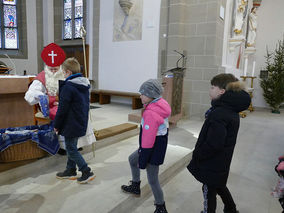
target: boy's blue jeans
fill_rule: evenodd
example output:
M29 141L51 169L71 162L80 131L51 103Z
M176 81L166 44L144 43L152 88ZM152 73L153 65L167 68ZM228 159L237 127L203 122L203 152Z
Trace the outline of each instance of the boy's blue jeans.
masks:
M76 169L76 165L78 166L79 170L79 171L83 171L87 169L88 167L88 166L84 159L77 149L77 146L78 138L71 138L65 137L65 141L67 156L68 157L66 169Z

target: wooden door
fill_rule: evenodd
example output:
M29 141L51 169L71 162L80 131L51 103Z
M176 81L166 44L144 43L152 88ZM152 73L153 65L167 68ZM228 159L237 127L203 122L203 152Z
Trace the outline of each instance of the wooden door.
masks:
M84 75L86 78L86 74L84 66L84 57L83 46L81 45L69 45L65 46L61 46L64 51L65 51L66 57L67 58L71 57L75 57L77 59L81 66L81 71ZM89 45L86 45L86 61L88 72L89 70ZM88 73L90 73L89 71ZM90 74L89 75L90 77Z

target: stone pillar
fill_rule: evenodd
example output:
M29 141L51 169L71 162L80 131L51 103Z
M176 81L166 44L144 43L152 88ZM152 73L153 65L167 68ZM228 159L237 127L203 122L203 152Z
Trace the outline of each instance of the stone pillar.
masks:
M92 24L93 24L93 58L91 59L93 62L92 70L88 71L93 75L92 88L97 90L99 82L98 80L99 70L99 32L100 14L100 1L94 1L93 5L94 9L93 16L93 20L89 22Z

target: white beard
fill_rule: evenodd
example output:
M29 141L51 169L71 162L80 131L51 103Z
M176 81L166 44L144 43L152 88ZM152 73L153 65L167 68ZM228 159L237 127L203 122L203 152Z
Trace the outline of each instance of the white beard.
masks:
M61 66L60 67L59 71L55 72L56 73L51 72L47 66L46 65L44 69L45 73L45 80L46 86L48 93L49 96L56 96L58 92L59 84L58 80L65 80L65 79Z

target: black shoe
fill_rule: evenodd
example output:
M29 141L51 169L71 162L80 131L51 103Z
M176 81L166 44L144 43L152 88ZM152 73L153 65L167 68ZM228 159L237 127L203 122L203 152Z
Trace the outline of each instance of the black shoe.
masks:
M155 213L168 213L166 209L165 203L160 205L159 204L155 204L156 208L157 209L153 212Z
M60 155L66 155L66 150L65 150L61 148L60 147L57 153Z
M65 150L61 148L60 147L57 153L60 155L66 155L67 154L66 150ZM76 150L81 151L84 149L81 147Z
M239 211L237 209L235 213L239 213ZM203 211L199 212L202 213L203 213Z
M82 171L82 175L81 177L77 179L77 182L81 184L87 183L95 179L95 176L93 172L90 171L92 170L88 167L85 171Z
M130 181L130 185L122 185L121 188L123 192L133 194L135 196L140 196L141 193L140 186L141 181L137 182Z
M75 180L77 177L76 178L77 174L76 169L67 169L63 172L58 172L56 175L57 178L60 179L66 179Z

